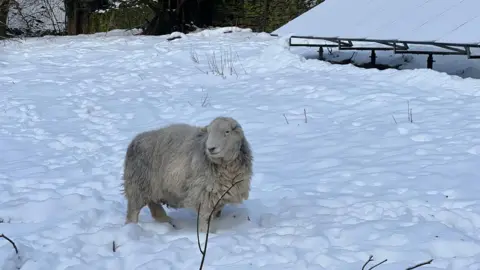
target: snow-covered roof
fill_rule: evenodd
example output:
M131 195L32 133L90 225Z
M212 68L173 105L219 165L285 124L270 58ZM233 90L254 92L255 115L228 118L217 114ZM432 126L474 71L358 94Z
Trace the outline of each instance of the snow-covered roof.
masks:
M392 40L451 43L469 43L480 44L480 0L353 0L327 0L274 31L273 34L286 35L346 38L354 38L384 40Z

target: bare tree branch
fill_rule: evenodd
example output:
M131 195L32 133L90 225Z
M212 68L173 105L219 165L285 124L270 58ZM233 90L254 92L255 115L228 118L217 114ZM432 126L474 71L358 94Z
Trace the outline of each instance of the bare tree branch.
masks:
M201 205L200 203L198 209L197 214L197 241L200 252L202 255L201 264L200 262L199 270L202 270L206 255L207 247L208 243L211 220L211 219L220 202L221 202L223 198L234 186L243 181L244 180L241 180L234 182L222 195L217 201L209 215L207 225L207 229L203 251L200 244L199 231L199 220ZM238 175L234 178L238 177Z
M369 268L369 270L371 270L384 263L388 260L386 259L380 262L381 263L376 264Z
M362 270L365 270L365 268L368 264L369 262L373 261L373 255L370 255L369 258L364 264L362 268Z
M432 259L428 260L430 261L423 262L418 264L411 267L406 268L406 270L411 270L425 265L429 264L434 260ZM373 257L371 254L368 259L364 264L362 268L362 270L365 270L366 266L371 262L374 261ZM384 263L388 260L386 259L374 265L371 267L367 269L370 270L371 270Z
M3 238L10 242L15 250L16 254L18 254L18 250L16 244L9 238L3 234L0 234L0 238Z
M423 262L413 266L407 268L406 270L411 270L425 265L430 264L433 260L434 259L430 259L430 260Z

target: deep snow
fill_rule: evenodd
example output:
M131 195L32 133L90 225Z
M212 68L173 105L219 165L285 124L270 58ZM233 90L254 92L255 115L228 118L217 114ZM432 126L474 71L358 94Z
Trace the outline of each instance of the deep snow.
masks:
M0 231L15 241L20 251L19 260L8 242L0 238L0 269L44 270L115 269L197 269L201 258L196 241L194 212L186 210L168 210L180 227L177 231L169 225L154 223L146 208L142 211L139 225L124 225L126 203L120 191L123 157L128 143L136 133L174 122L204 125L217 115L232 115L242 124L254 151L254 177L250 199L241 205L228 207L223 213L218 233L211 235L204 269L326 269L331 270L360 269L371 253L377 261L388 259L378 270L400 269L430 259L435 261L421 269L476 270L480 268L480 191L478 166L480 150L480 80L461 78L430 70L369 70L306 59L290 52L285 40L234 28L234 33L222 34L222 29L205 31L167 42L167 36L157 37L122 35L121 31L86 36L37 38L8 43L0 49L0 150ZM219 66L221 55L226 61L224 77L209 73L207 58L212 59L214 51ZM112 252L113 240L118 247ZM413 118L410 123L408 107Z

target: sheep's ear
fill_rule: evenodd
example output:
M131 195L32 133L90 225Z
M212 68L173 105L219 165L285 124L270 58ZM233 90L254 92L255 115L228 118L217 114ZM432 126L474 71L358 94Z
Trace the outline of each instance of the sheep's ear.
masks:
M237 123L237 124L233 126L232 130L241 129L242 128L240 124Z

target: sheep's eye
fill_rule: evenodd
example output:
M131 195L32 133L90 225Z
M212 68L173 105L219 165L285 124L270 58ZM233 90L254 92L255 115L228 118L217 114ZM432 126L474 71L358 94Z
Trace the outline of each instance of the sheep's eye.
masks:
M228 130L226 132L225 130L225 135L227 135L231 132Z

